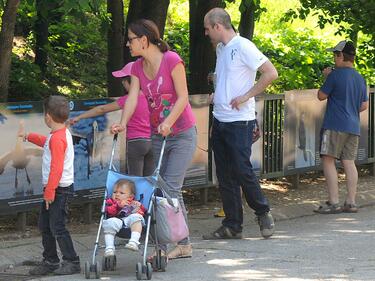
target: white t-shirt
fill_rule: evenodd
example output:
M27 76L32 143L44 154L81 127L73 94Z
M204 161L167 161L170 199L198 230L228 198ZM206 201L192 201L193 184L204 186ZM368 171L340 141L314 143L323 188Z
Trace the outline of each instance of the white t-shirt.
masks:
M247 121L255 119L255 99L251 98L247 102L240 105L240 110L232 109L230 102L233 98L243 95L249 91L253 86L255 81L257 70L260 66L268 60L266 56L258 50L256 46L249 40L240 36L236 36L224 46L223 42L218 44L216 50L217 55L216 72L216 87L213 101L214 105L213 114L216 119L222 122Z

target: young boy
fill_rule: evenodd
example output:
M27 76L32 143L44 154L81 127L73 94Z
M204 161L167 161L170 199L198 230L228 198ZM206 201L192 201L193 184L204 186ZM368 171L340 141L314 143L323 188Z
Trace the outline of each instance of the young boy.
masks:
M124 225L131 229L131 237L129 241L125 246L125 248L135 251L139 251L139 241L142 231L142 227L145 223L143 216L145 212L144 206L139 202L134 199L135 195L135 186L133 182L125 179L120 179L115 184L113 191L112 197L106 200L106 213L109 218L103 221L103 228L105 236L105 257L114 256L115 254L114 238Z
M68 197L73 193L74 163L74 151L71 134L65 125L65 121L69 118L69 109L68 100L61 96L51 96L44 101L44 117L46 125L52 130L48 137L32 133L26 134L20 127L19 136L24 137L24 141L29 141L39 146L43 147L42 180L44 190L42 203L38 226L42 234L43 254L43 260L40 265L30 270L30 275L45 275L52 273L59 275L66 275L80 273L80 261L74 249L73 243L69 232L65 226L65 222L67 214ZM63 261L61 267L56 247L56 240L59 245Z

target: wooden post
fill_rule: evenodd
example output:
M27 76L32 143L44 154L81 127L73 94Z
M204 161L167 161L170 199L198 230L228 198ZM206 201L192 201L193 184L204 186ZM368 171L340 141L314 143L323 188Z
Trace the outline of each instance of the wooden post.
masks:
M208 201L208 188L206 187L202 188L200 190L200 200L202 205L206 205Z
M85 204L84 205L84 212L83 217L85 225L86 224L91 224L92 222L93 208L93 204L91 203L87 203Z
M375 162L373 163L371 163L370 166L370 174L371 176L375 176Z
M26 212L21 212L17 213L17 218L16 227L17 231L25 232L26 230Z
M291 176L290 175L289 181L292 185L293 190L294 189L298 189L299 188L300 174L296 174Z

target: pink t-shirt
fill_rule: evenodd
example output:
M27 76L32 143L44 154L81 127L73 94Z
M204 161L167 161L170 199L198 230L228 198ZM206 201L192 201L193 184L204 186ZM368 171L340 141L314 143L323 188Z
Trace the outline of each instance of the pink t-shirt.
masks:
M132 116L127 125L127 139L129 140L139 138L150 138L151 136L150 118L150 114L147 101L144 94L141 91L138 96L138 101L137 106ZM117 100L117 104L122 108L123 108L128 96L124 95Z
M146 97L150 111L151 121L151 126L153 133L157 133L157 128L169 114L177 99L177 96L171 73L175 66L179 63L184 63L177 53L170 51L165 52L156 77L152 80L148 79L144 73L142 64L143 62L143 58L139 58L133 65L131 74L139 78L141 90L142 90ZM175 135L190 128L195 125L195 119L189 102L182 113L173 125L172 130L173 135Z

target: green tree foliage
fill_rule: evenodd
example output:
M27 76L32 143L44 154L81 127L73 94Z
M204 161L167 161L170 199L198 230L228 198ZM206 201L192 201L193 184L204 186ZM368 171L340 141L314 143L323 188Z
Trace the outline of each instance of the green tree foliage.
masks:
M296 32L284 26L282 30L276 31L280 34L274 36L262 35L258 35L253 38L253 41L272 62L275 66L279 73L279 78L268 88L268 92L273 93L281 93L287 90L298 89L310 89L317 88L321 85L323 77L322 70L325 67L333 64L331 54L325 51L326 45L322 42L312 36L312 32L308 30L304 30L304 32Z
M316 13L320 10L323 12L319 14L319 25L322 29L327 24L331 24L334 22L340 24L338 32L343 32L354 35L359 31L360 31L373 37L375 33L375 2L372 0L332 0L328 1L324 0L300 0L302 6L296 10L290 10L286 15L287 18L294 18L298 17L304 20L311 13ZM345 26L344 22L350 25L349 26Z
M164 40L170 45L171 49L177 52L185 62L186 69L189 69L189 23L187 22L178 22L171 25L167 26L164 33Z
M357 61L361 68L366 68L368 72L375 67L375 0L332 0L328 1L324 0L300 0L301 6L295 10L289 10L283 19L289 20L297 18L306 19L307 16L312 13L318 15L318 23L320 28L323 28L327 25L334 23L338 24L337 34L350 36L348 37L355 42L357 42L358 31L364 35L358 47L361 51L362 55L362 61Z
M255 25L255 22L258 21L262 13L263 12L267 12L265 8L261 6L261 0L242 0L240 6L239 5L239 10L241 14L241 17L238 29L241 35L251 40L253 37Z
M10 100L37 100L52 94L64 94L72 98L102 97L107 95L107 31L110 25L110 21L105 0L63 1L64 5L60 7L62 16L59 20L50 23L47 49L48 57L46 76L42 76L39 67L34 64L35 52L35 34L33 28L36 17L34 0L21 1L16 20L15 36L10 77ZM297 89L315 88L320 86L322 81L321 71L325 66L333 64L332 54L324 50L332 45L339 39L327 34L334 34L330 29L326 28L320 33L313 30L316 23L311 15L306 23L298 19L294 23L278 21L288 8L281 7L280 0L256 0L258 4L262 4L268 11L263 11L255 27L255 34L253 40L258 47L272 60L279 72L279 77L268 91L272 93L281 93L286 90ZM191 66L189 46L189 2L185 0L174 0L170 2L164 37L171 47L179 53L186 63L187 69ZM356 63L356 67L367 79L369 83L374 82L374 69L371 65L371 58L374 46L369 40L372 36L369 31L365 32L365 27L369 30L375 26L371 24L375 16L365 25L360 24L358 57ZM254 0L227 0L226 4L235 25L239 25L241 14L238 7L245 2ZM283 0L284 6L294 7L298 0ZM207 88L207 79L202 79L201 83ZM196 29L203 34L203 27L198 25ZM130 2L126 0L124 6L126 11ZM4 8L0 2L0 16ZM344 1L328 1L329 3L348 2ZM337 26L328 22L325 26ZM342 22L346 28L351 26ZM364 6L371 10L367 5L367 0ZM367 44L365 49L360 46ZM197 48L190 51L197 52ZM211 63L209 71L213 68ZM199 16L200 21L204 16ZM202 36L200 40L206 39ZM203 74L198 75L205 78Z
M21 33L17 35L24 35L27 39L22 41L13 50L12 67L10 79L9 98L10 101L19 100L37 100L42 98L51 94L63 94L73 98L96 97L106 96L106 64L107 56L106 35L105 31L108 24L105 18L105 5L101 9L102 17L97 15L92 12L83 14L79 17L74 13L71 15L65 14L60 21L50 25L49 30L49 44L46 48L49 55L47 65L46 76L42 78L40 71L36 65L32 65L34 56L33 50L35 43L34 33L32 29L34 17L34 12L32 6L28 6L26 2L23 2L20 8L20 14L21 18L26 19L26 25L18 28Z

